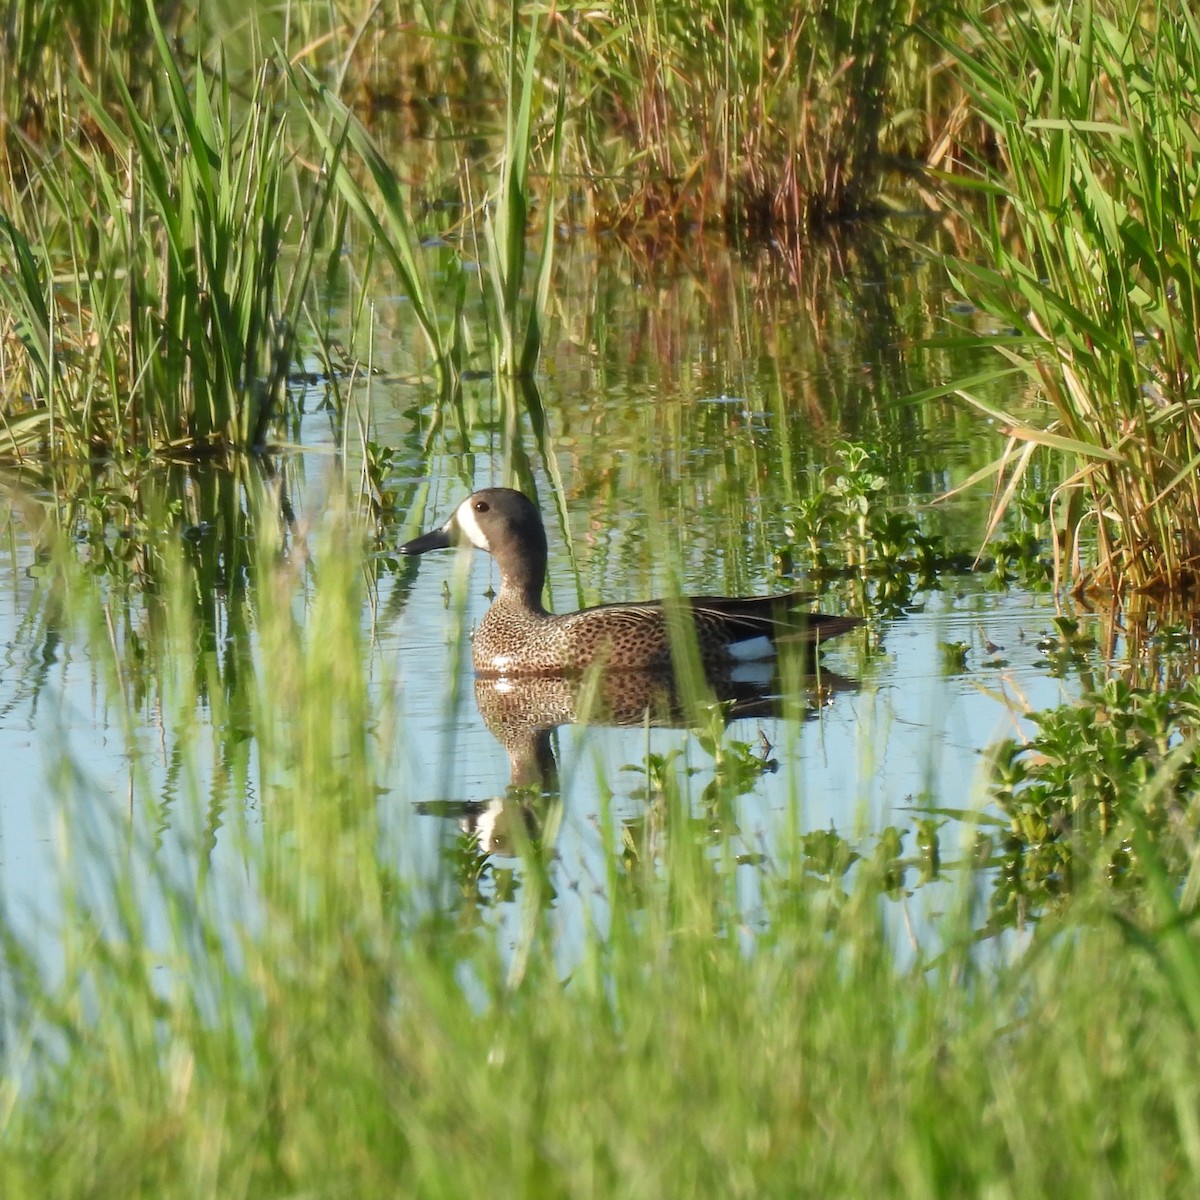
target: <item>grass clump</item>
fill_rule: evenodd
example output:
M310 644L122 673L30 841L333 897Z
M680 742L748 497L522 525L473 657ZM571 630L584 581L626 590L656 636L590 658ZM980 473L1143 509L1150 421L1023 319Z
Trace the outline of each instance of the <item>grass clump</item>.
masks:
M622 188L597 188L597 202L617 224L717 222L745 229L800 228L819 221L861 214L876 204L880 183L880 141L888 113L893 51L908 30L895 0L830 0L802 8L768 5L677 4L669 1L644 6L620 6L615 23L595 13L576 25L575 35L587 49L567 49L593 94L576 119L581 153L599 179L625 180Z
M511 8L503 89L506 96L504 141L497 179L488 168L484 193L478 200L471 191L472 164L463 164L468 216L453 238L486 253L487 286L482 289L489 335L489 365L494 376L531 380L538 363L549 300L555 234L554 191L562 133L564 93L560 80L548 154L549 182L536 199L529 174L542 159L538 151L535 97L546 90L539 73L546 39L536 14L524 23L516 3ZM364 224L396 273L434 363L445 395L459 386L466 339L463 316L467 278L456 255L449 258L448 280L436 280L427 266L422 231L415 216L422 204L363 124L337 96L311 72L304 73L305 84L316 104L307 110L309 122L350 211ZM534 227L533 210L540 201L542 213L531 300L525 298L527 269L530 262L527 240ZM447 314L444 296L452 296L452 310Z
M1050 405L1050 421L1043 424L997 409L1013 440L999 467L1019 478L1036 443L1067 455L1075 470L1054 497L1061 538L1059 572L1079 589L1136 590L1188 589L1200 579L1200 436L1196 392L1200 369L1196 204L1200 175L1194 98L1200 85L1200 23L1190 7L1108 0L1097 3L1025 10L994 26L974 21L968 44L938 39L953 59L978 111L995 131L999 161L979 171L987 204L967 212L984 249L982 262L958 260L949 264L961 293L998 319L1000 334L990 340L1011 364L1034 380ZM1088 541L1097 546L1094 561L1083 552Z
M898 933L903 905L890 860L830 844L828 870L814 873L815 838L783 836L776 857L740 863L717 845L686 770L655 775L653 853L631 854L606 812L597 832L595 879L564 881L551 844L527 844L510 924L458 911L446 878L402 878L394 866L414 818L396 787L391 701L365 670L360 531L336 513L303 554L273 537L269 505L262 507L249 595L254 631L253 665L240 671L237 715L205 699L192 570L164 538L143 636L160 644L140 691L127 687L138 664L118 649L103 594L69 551L49 557L43 578L56 595L64 638L87 637L97 659L96 695L116 710L142 703L160 715L161 747L130 740L130 791L113 797L65 754L52 765L63 855L53 963L4 913L0 1179L6 1196L266 1196L292 1194L519 1195L978 1195L1194 1194L1200 1161L1189 1135L1200 1055L1186 983L1200 971L1200 951L1183 923L1192 889L1149 888L1112 918L1103 892L1086 892L1023 946L975 943L972 887L915 916L912 938ZM588 918L579 932L564 930L553 891L586 884ZM235 719L245 751L235 770L223 761L224 723ZM173 809L164 822L162 764L169 763Z
M370 123L391 109L405 110L410 130L474 139L492 160L511 163L526 133L509 121L505 141L487 137L491 117L480 115L476 102L512 94L511 29L522 47L539 43L535 93L546 98L532 111L538 169L551 174L546 152L561 121L561 174L573 184L566 215L569 224L652 235L682 233L697 224L756 234L801 229L878 210L887 153L921 151L929 138L915 112L914 93L952 107L941 86L925 86L933 68L930 44L912 36L911 12L894 0L830 0L795 10L776 5L658 2L549 13L543 18L532 6L498 1L481 6L429 5L415 21L391 22L380 12L368 15L338 76L346 82L341 97Z
M137 0L17 0L7 5L0 35L0 160L11 166L10 155L21 158L21 144L41 142L57 124L54 99L64 80L74 77L86 80L91 89L107 99L116 94L117 81L137 78L144 54L152 45L151 7Z
M280 407L297 342L300 311L312 265L313 228L325 210L321 194L303 222L290 217L287 194L290 154L275 111L280 97L267 69L258 72L245 105L234 102L232 81L223 71L210 78L200 69L189 82L151 11L153 66L162 81L162 98L150 110L118 79L115 110L80 81L58 98L52 147L26 146L23 183L10 174L0 205L0 292L6 307L0 363L5 393L0 453L18 458L44 449L73 458L103 452L188 455L261 448Z

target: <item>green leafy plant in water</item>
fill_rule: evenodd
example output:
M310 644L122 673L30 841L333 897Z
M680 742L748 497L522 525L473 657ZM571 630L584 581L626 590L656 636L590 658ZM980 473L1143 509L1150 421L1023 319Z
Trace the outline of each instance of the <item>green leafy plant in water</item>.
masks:
M898 894L904 888L907 864L903 856L904 846L904 832L890 825L880 833L869 863L869 871L872 879L882 891L891 894Z
M865 556L868 540L868 522L874 508L876 499L885 488L887 482L885 476L874 469L870 453L866 448L847 442L836 446L839 462L832 479L824 490L834 511L842 517L843 529L854 539L857 554Z
M757 747L742 741L725 737L722 729L712 728L697 733L697 744L712 757L714 776L701 793L701 802L709 811L720 812L735 798L750 793L763 775L775 772L779 766L778 761L770 756L769 748L765 743Z
M626 822L623 834L626 866L630 871L637 862L644 871L651 868L656 857L655 847L664 839L686 839L698 846L723 847L739 835L734 801L751 792L762 775L777 769L778 764L768 756L758 754L750 744L726 737L722 715L716 710L708 727L696 731L695 742L712 760L712 779L705 784L693 811L684 782L703 772L703 768L691 764L686 747L675 748L665 754L649 753L642 764L624 767L644 777L646 787L634 789L631 795L647 805L646 814ZM739 864L757 863L758 856L750 853L737 856Z
M803 835L802 846L805 858L805 874L824 881L840 880L861 857L845 837L832 829L825 831L814 831Z
M1156 862L1170 872L1186 870L1200 823L1200 686L1194 684L1169 692L1133 687L1112 679L1100 690L1072 704L1029 715L1038 732L1025 743L1005 739L991 750L992 794L1008 821L1008 836L993 863L1001 868L1001 880L992 899L992 924L1007 924L1037 913L1086 878L1100 878L1113 887L1127 890L1144 882L1143 853L1136 848L1135 832L1147 838Z
M948 675L961 674L967 670L970 644L962 640L951 642L939 642L939 650L943 672Z
M1007 515L1004 539L994 543L992 556L980 559L967 552L947 550L943 536L927 532L917 514L894 506L886 493L886 477L870 450L856 443L841 442L834 445L835 461L815 475L810 494L790 506L786 529L800 553L785 550L778 556L789 572L797 558L804 558L814 575L831 577L852 576L869 584L871 604L880 612L901 612L912 603L918 590L936 588L940 575L990 571L995 587L1006 588L1016 581L1035 590L1046 590L1053 571L1043 524L1035 516L1044 510L1045 497L1027 496L1028 486L1017 494L1026 498Z
M397 495L394 489L387 486L388 478L393 468L396 452L392 447L368 439L363 446L362 479L362 490L376 515L385 515L395 511Z
M836 462L819 473L809 496L792 507L788 531L793 538L804 543L810 567L815 573L833 575L850 574L871 580L874 603L883 611L899 611L910 603L917 586L932 586L938 572L950 565L942 552L940 536L926 534L911 514L888 508L885 497L886 479L865 447L846 442L835 444Z
M793 505L788 534L805 544L810 561L817 567L835 569L840 557L847 567L863 565L869 556L868 541L868 524L887 479L875 469L870 452L864 447L850 442L839 442L834 446L835 462L815 475L810 495Z
M1065 616L1056 616L1052 622L1054 632L1045 635L1038 640L1038 648L1043 654L1051 674L1061 677L1085 669L1096 648L1096 640L1090 626L1086 626L1077 619Z

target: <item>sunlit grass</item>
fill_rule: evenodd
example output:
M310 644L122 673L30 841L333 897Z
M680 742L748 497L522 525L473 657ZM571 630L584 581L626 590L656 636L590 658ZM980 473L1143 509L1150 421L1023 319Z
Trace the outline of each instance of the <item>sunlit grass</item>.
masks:
M413 214L414 203L396 171L361 123L346 106L310 73L305 79L319 107L305 109L311 128L325 156L324 170L332 177L351 211L371 235L405 289L407 300L446 386L454 385L460 354L457 339L462 298L461 282L456 302L449 316L444 315L427 268ZM374 190L370 192L346 156L352 152L365 168ZM375 212L375 195L381 204L382 216Z
M985 249L982 258L952 262L951 271L962 294L997 319L1002 331L994 343L1008 362L1036 381L1049 406L1046 423L994 409L1013 437L1003 468L1018 480L1035 444L1047 445L1065 457L1075 471L1055 496L1055 519L1060 532L1060 577L1082 589L1096 587L1111 591L1185 589L1195 585L1200 565L1200 441L1195 392L1199 371L1195 198L1199 180L1193 97L1200 86L1200 27L1190 9L1116 1L1042 10L995 28L976 22L970 43L940 42L955 59L976 108L995 130L1001 161L980 171L988 204L967 212ZM1011 493L998 490L1001 510Z
M785 225L794 234L811 219L868 210L880 185L880 131L887 118L887 82L894 46L904 43L909 76L917 43L889 2L876 5L834 3L795 17L756 10L747 24L716 8L693 14L664 3L643 12L539 14L513 3L477 11L433 5L393 30L381 27L382 12L347 5L329 15L305 5L280 26L275 15L178 12L170 49L151 17L125 9L113 29L141 31L107 47L111 56L143 54L143 70L87 70L76 93L87 119L79 126L62 95L44 92L43 60L23 55L10 82L34 92L50 134L9 144L7 186L0 185L6 269L0 276L10 314L4 342L5 432L11 453L108 451L201 454L217 448L262 448L297 350L305 285L318 249L333 267L346 223L321 221L334 186L371 246L395 271L450 398L472 346L488 343L491 370L528 378L539 364L551 303L549 287L557 231L589 224L683 231L698 223L739 230ZM428 96L422 138L393 163L349 82L359 55L368 64L386 45L420 78L440 81L472 100L463 113ZM304 62L310 121L270 120L296 102L270 78L269 37L303 39L282 49ZM468 214L430 268L426 206L457 194ZM215 47L222 21L238 29L238 63L249 57L258 76L247 97ZM468 329L463 308L473 259L486 265L486 338ZM478 105L506 97L504 128L490 131ZM51 62L72 44L71 11L60 36L45 43ZM131 94L121 80L146 74L156 82ZM47 21L46 7L29 4L22 19ZM181 68L179 45L195 54L195 72ZM454 147L439 158L424 142Z
M492 0L483 6L427 4L416 19L389 20L381 9L360 25L346 12L358 35L336 78L346 84L344 98L363 112L438 97L488 104L504 97L512 74L505 52L513 17L519 26L518 43L527 45L540 24L536 90L556 96L563 107L562 170L574 183L571 217L600 228L682 233L696 223L740 231L799 230L813 223L860 214L877 208L887 150L922 153L930 141L918 102L936 109L929 124L943 131L960 97L930 44L912 36L909 13L893 0L831 0L799 10L757 5L734 11L718 3L621 5L542 14L533 6ZM477 136L490 122L485 110L458 115L452 106L433 119L442 134ZM556 118L549 99L532 113L538 137L547 143Z
M597 832L603 869L585 898L583 927L565 930L551 887L562 885L551 840L527 840L510 905L520 919L499 927L449 870L432 889L395 871L397 851L410 829L398 788L390 686L368 676L362 605L364 531L335 509L304 543L280 540L269 488L259 497L248 599L253 635L230 706L206 704L194 570L169 532L149 530L159 568L141 629L142 661L107 633L123 619L69 546L53 552L43 577L59 598L65 639L87 643L114 731L128 731L131 793L113 796L65 751L49 767L60 839L60 909L37 943L23 944L5 914L0 1178L6 1196L259 1196L292 1192L458 1196L484 1190L516 1195L955 1194L1191 1194L1200 1169L1190 1133L1199 1058L1192 987L1200 962L1174 887L1154 874L1154 848L1138 849L1152 886L1111 909L1107 891L1085 891L1034 934L977 943L979 893L967 872L929 904L899 891L886 853L792 830L784 814L772 856L752 863L713 849L709 832L721 796L697 797L690 772L666 761L646 763L647 838L636 839L604 809ZM733 748L716 748L711 730L715 790L743 788ZM141 704L160 715L161 739L146 745L119 713ZM251 750L234 764L223 749L227 720ZM162 765L170 762L175 807L162 829ZM905 934L904 908L922 912L918 935ZM222 796L220 824L211 829L213 795Z
M496 197L489 197L485 225L491 295L492 357L498 374L531 378L538 363L549 298L555 234L555 180L559 164L565 96L560 79L549 156L551 177L540 198L543 209L540 251L536 258L531 302L523 303L526 287L527 240L531 231L530 214L534 198L529 179L534 133L534 97L543 38L535 15L523 40L516 3L511 16L504 158Z
M27 142L19 180L12 159L0 205L0 294L5 302L1 366L6 394L0 452L11 459L43 452L80 459L96 452L190 454L262 449L281 408L300 333L301 312L328 192L313 191L308 212L294 216L289 207L290 153L274 111L280 97L265 68L249 83L250 95L234 103L233 82L225 72L186 78L163 32L151 16L154 51L150 63L162 80L162 106L153 113L118 80L118 101L107 103L80 81L45 116L54 122L57 145L47 149Z

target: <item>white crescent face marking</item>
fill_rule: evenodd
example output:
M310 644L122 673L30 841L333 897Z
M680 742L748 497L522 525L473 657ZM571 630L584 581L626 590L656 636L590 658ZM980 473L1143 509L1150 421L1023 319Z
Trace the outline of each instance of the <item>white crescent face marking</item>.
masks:
M471 499L469 498L460 504L450 524L456 524L474 546L485 551L490 551L490 545L479 525L473 512Z

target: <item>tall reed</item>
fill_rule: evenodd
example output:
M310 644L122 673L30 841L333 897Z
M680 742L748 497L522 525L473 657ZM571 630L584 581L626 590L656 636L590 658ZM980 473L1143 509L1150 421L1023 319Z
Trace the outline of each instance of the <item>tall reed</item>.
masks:
M415 205L411 192L362 123L336 95L311 72L288 65L293 80L302 80L317 106L304 108L310 127L325 156L324 168L353 214L371 234L404 287L409 304L445 385L452 387L461 368L461 349L458 338L463 282L461 275L456 304L449 317L440 310L437 291L430 277L414 215ZM370 188L347 159L349 151L365 166ZM382 207L382 216L375 213L376 202Z
M1036 381L1049 405L1048 421L1005 411L996 413L1011 433L1010 451L999 467L1013 472L1008 489L998 492L1002 507L1037 442L1064 453L1075 470L1056 495L1062 575L1080 588L1152 590L1190 588L1200 581L1200 413L1194 393L1200 374L1200 269L1197 261L1195 199L1200 187L1193 98L1200 87L1200 24L1193 6L1097 0L1068 8L1046 8L970 25L971 39L962 45L936 34L934 39L952 56L979 112L993 127L1001 160L981 165L977 178L987 203L963 209L984 248L982 259L948 262L960 293L995 317L1003 333L988 340L1006 361ZM1097 546L1094 559L1084 552L1089 540Z
M116 112L80 80L58 100L53 143L44 150L27 145L26 184L10 174L0 213L0 288L15 335L4 366L9 406L0 451L18 457L45 445L76 457L100 450L196 455L218 450L261 448L280 405L295 350L315 240L329 194L318 188L303 219L288 212L290 153L275 115L278 93L266 68L257 73L243 105L228 74L186 76L151 8L149 19L162 98L150 108L118 79Z
M563 102L562 171L573 179L573 219L602 228L683 231L695 222L737 230L802 229L812 223L858 215L878 207L887 152L924 153L934 127L941 137L961 97L938 71L938 86L926 86L926 76L941 67L929 43L912 37L910 10L893 0L827 0L797 9L764 4L680 3L674 0L542 13L538 6L493 0L483 5L429 4L414 21L391 22L372 12L356 27L355 52L337 72L340 97L366 111L430 100L438 132L480 137L480 113L475 106L511 93L512 55L504 53L504 30L512 31L515 17L539 39L536 92L557 93ZM925 123L916 105L927 101L936 110ZM434 98L444 95L466 104L445 106Z
M623 4L612 12L594 10L582 15L562 42L580 90L591 93L574 117L578 157L591 167L593 201L601 220L629 225L709 223L764 230L862 214L874 205L880 192L880 143L890 116L891 63L895 47L909 32L895 0L827 0L808 6L689 4L662 0L648 5Z
M514 1L510 12L505 142L498 190L488 200L485 211L485 230L488 253L488 273L491 283L492 358L500 374L531 377L538 360L549 295L555 235L555 190L563 123L565 96L560 77L550 138L549 177L541 192L542 230L531 301L521 299L526 286L527 241L534 198L530 184L530 166L537 134L535 93L543 91L537 68L543 44L537 13L530 17L522 48L520 6Z

